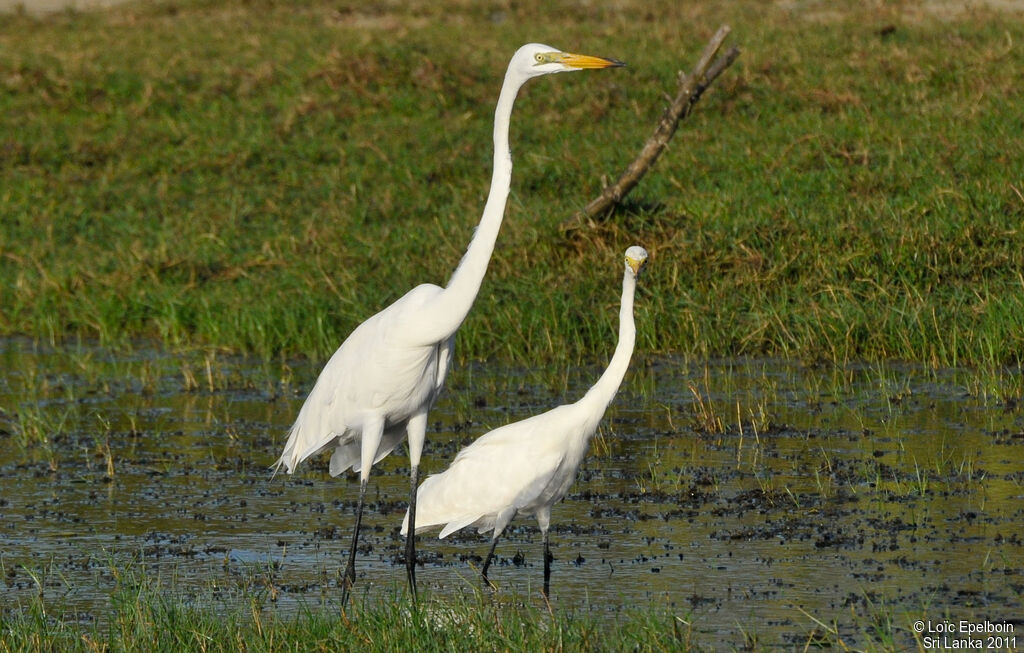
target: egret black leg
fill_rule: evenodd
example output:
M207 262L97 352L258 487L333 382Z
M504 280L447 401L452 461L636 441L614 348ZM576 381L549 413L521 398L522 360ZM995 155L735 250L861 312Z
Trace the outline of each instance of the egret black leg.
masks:
M550 572L551 574L550 564L553 559L550 552L548 531L543 531L544 565L544 582L543 593L545 597L549 597Z
M493 537L492 543L482 568L482 579L486 582L493 588L493 586L488 579L487 574L495 553L497 543L500 536L500 533Z
M355 580L355 560L362 515L367 485L367 481L361 481L356 513L355 527L352 539L347 565L343 576L342 585L342 606L346 604L352 586Z
M415 566L416 562L415 551L415 527L416 499L418 480L418 466L413 466L411 472L411 486L408 510L409 515L405 556L407 575L410 589L414 602L417 600L417 591L415 575Z

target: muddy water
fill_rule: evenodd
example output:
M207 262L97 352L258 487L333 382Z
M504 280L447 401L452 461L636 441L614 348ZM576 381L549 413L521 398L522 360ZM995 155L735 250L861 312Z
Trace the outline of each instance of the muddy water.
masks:
M876 628L910 645L914 619L1012 622L1024 645L1024 413L1019 403L1020 371L1004 371L995 376L897 366L806 367L783 361L690 361L659 359L635 364L570 495L553 510L553 601L585 611L664 605L691 624L696 641L741 644L750 632L764 645L803 645L817 620L838 631L846 644L865 641ZM81 345L57 350L10 339L0 343L0 551L4 610L21 607L41 592L48 604L85 621L103 618L120 577L143 573L177 595L230 600L254 594L266 600L267 611L290 612L304 605L337 605L339 572L352 526L356 480L328 477L325 456L290 476L271 477L268 469L319 367L299 362L266 364L209 353L174 354L143 349L123 355ZM488 429L578 397L600 371L596 366L552 375L469 364L453 372L448 392L432 413L423 469L440 472L460 447ZM405 453L389 457L374 469L356 595L393 595L404 593L403 540L398 534L408 490ZM471 531L442 540L420 537L420 586L436 598L479 589L475 573L488 542ZM504 537L492 576L502 595L536 596L542 579L539 534L532 520L518 519Z

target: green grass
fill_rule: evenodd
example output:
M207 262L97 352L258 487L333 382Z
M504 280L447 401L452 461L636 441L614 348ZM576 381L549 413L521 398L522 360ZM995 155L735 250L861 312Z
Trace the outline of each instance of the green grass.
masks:
M148 653L190 651L396 651L607 651L664 652L727 650L765 650L758 625L743 626L739 617L735 634L727 635L702 629L700 617L656 607L605 608L598 606L553 607L527 597L478 593L435 600L426 595L415 606L402 594L375 600L359 599L342 611L316 606L302 606L292 615L274 609L272 587L250 587L226 600L223 588L215 593L222 598L183 596L129 565L108 569L119 580L107 611L86 622L39 599L0 612L0 653L47 651L144 651ZM851 642L872 642L872 651L902 650L897 640L909 641L909 625L917 613L900 614L876 609L851 616L850 621L826 623L794 605L789 641L847 651ZM47 582L43 576L34 576L39 584Z
M512 50L528 40L625 59L627 68L537 80L524 89L513 117L514 189L488 277L460 337L460 356L522 363L579 361L605 354L615 331L620 252L641 242L654 254L637 301L643 352L784 356L837 361L900 358L936 365L1019 364L1024 360L1024 116L1019 110L1024 77L1024 15L979 9L951 19L915 2L829 4L829 10L749 1L696 7L665 1L601 8L565 3L410 3L365 10L339 3L209 2L186 0L40 18L15 15L0 24L0 332L55 341L81 336L119 347L143 337L174 346L211 346L260 355L328 355L356 324L419 282L445 283L472 234L489 180L491 116L502 72ZM661 160L604 228L569 243L556 226L600 190L602 178L618 174L653 127L678 69L689 68L708 36L726 22L744 53L711 89Z
M417 614L407 602L391 602L357 608L342 616L320 612L305 612L290 618L262 617L258 610L220 615L157 599L137 609L119 611L112 627L90 631L59 622L47 623L35 614L14 623L7 631L10 650L39 651L51 650L82 651L105 650L144 651L329 651L352 650L404 651L455 651L478 650L513 651L612 651L616 650L683 651L681 634L673 629L673 617L637 614L620 620L620 638L614 646L601 639L608 635L597 617L552 616L535 609L518 608L502 613L484 606L449 606L433 611L427 606Z
M94 612L86 623L72 611L62 612L58 602L37 598L0 610L0 652L15 651L292 651L307 650L446 651L609 650L676 651L690 648L692 628L668 610L604 610L600 606L580 605L573 609L553 609L540 600L480 592L451 596L440 602L425 594L416 606L400 591L390 598L356 599L343 610L315 605L293 607L292 614L277 609L274 584L257 571L239 587L214 583L202 588L171 586L146 573L134 563L110 563L104 570L117 580L106 611ZM41 588L51 582L44 570L27 571Z

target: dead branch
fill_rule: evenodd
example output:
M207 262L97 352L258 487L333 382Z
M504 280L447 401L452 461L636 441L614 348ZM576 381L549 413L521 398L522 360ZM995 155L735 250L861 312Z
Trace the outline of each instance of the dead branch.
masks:
M680 74L678 92L671 104L667 107L655 129L634 160L629 164L616 182L603 190L601 194L572 216L559 225L564 236L586 227L596 227L595 221L603 220L608 214L636 185L661 154L678 127L679 122L690 114L704 92L714 81L739 55L739 49L734 46L716 58L715 57L731 29L724 24L709 41L690 75Z

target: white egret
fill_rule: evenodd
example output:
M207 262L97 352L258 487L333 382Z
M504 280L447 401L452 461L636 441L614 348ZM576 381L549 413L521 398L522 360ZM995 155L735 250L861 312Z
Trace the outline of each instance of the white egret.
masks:
M642 247L634 246L626 250L621 302L618 342L608 367L594 386L578 401L488 432L459 452L447 470L427 478L419 488L416 501L417 513L414 527L408 512L401 533L418 532L443 525L439 539L465 527L476 527L480 533L492 532L492 543L482 569L485 581L500 535L518 512L535 516L542 534L544 550L544 595L549 593L550 557L548 533L552 505L563 498L574 480L590 442L607 407L621 384L634 348L636 334L633 311L636 282L649 254Z
M482 283L502 220L511 181L512 163L508 137L511 113L518 90L531 78L553 73L621 66L616 60L562 52L547 45L529 44L518 49L509 63L496 107L493 132L494 152L491 184L481 220L463 258L444 289L432 284L419 285L357 327L327 362L292 426L284 450L276 465L292 473L300 462L325 450L333 450L329 471L333 477L350 468L361 476L355 526L343 584L343 603L355 578L355 557L370 466L390 453L407 435L411 469L409 520L415 525L415 497L428 413L443 386L453 351L455 333L467 316ZM411 589L415 592L415 538L409 537L406 546L406 565Z

